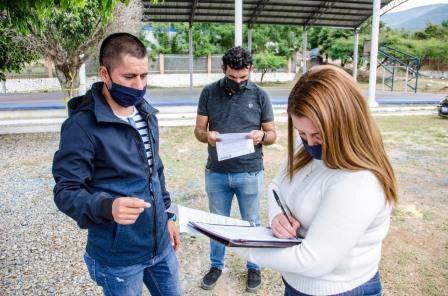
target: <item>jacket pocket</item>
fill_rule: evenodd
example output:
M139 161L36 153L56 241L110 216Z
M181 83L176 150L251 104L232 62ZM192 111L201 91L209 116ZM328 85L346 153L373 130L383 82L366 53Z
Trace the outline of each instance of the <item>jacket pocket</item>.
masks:
M150 208L149 208L142 212L134 224L127 225L123 225L117 224L114 234L111 250L116 253L126 253L133 254L140 253L151 248L153 244L153 237L152 226L153 224L151 219Z

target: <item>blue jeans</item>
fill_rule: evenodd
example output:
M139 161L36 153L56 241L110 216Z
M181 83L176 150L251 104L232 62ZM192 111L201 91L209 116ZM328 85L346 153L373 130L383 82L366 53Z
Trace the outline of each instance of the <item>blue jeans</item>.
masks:
M263 171L254 172L232 173L225 173L215 172L207 169L205 172L205 185L209 203L209 209L211 213L227 216L230 216L230 214L233 196L236 195L242 219L253 223L260 226L259 215L259 203L262 190L263 176ZM213 240L210 241L211 249L210 258L211 262L211 266L220 269L224 269L225 246ZM247 261L246 268L259 269L257 265Z
M173 249L170 247L164 251L149 262L128 266L111 267L102 265L96 260L92 258L85 252L84 259L91 277L98 285L102 287L104 296L138 296L142 295L142 286L144 282L149 291L152 296L177 296L181 295L180 283L178 272L178 264L176 256Z
M382 296L382 289L379 272L377 272L370 280L363 284L349 291L338 294L332 296ZM284 280L285 286L285 291L284 296L310 296L312 295L305 294L298 291L293 288L287 283Z

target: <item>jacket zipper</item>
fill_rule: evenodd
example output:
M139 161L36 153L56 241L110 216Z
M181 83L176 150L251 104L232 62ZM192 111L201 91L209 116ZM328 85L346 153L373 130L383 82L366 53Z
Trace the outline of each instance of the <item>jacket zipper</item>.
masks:
M152 202L153 204L153 230L154 236L153 253L153 257L155 257L157 253L158 249L157 230L157 213L156 209L157 209L155 197L155 195L152 188L152 176L150 176L149 188ZM148 130L148 134L153 161L153 170L156 169L156 163L155 165L156 158L154 154L154 148L155 144L153 141L153 135L150 126L149 117L150 117L147 113L145 117L146 121Z
M157 230L157 209L155 197L152 188L151 184L152 180L151 172L149 169L148 161L146 155L146 153L143 148L143 155L142 153L142 149L138 149L140 153L139 153L141 157L143 157L145 165L145 169L149 177L149 190L151 198L152 203L151 208L153 208L153 223L154 243L152 255L155 257L157 253L158 249ZM153 169L155 169L155 159L153 147L154 148L152 137L153 139L152 133L149 122L149 115L146 113L145 118L148 130L148 137L150 142L150 146L153 159ZM138 131L133 127L129 124L126 124L131 127L134 132L134 138L142 144L144 149L144 144Z

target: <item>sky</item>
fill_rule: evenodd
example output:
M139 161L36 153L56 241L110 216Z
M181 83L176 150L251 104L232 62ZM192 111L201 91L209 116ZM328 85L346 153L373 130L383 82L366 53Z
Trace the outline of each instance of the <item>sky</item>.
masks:
M393 12L397 12L399 11L408 9L420 6L423 6L435 4L448 4L448 0L423 0L425 1L419 0L408 0L408 1L389 11L389 13Z

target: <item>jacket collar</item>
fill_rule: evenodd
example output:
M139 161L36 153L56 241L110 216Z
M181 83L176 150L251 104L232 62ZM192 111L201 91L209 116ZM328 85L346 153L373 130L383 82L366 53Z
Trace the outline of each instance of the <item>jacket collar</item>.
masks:
M92 85L91 90L91 94L93 101L93 111L97 121L100 122L123 122L118 118L117 118L108 104L102 93L103 82L97 82ZM139 112L141 112L143 117L147 117L149 115L153 115L159 112L145 100L135 106Z

